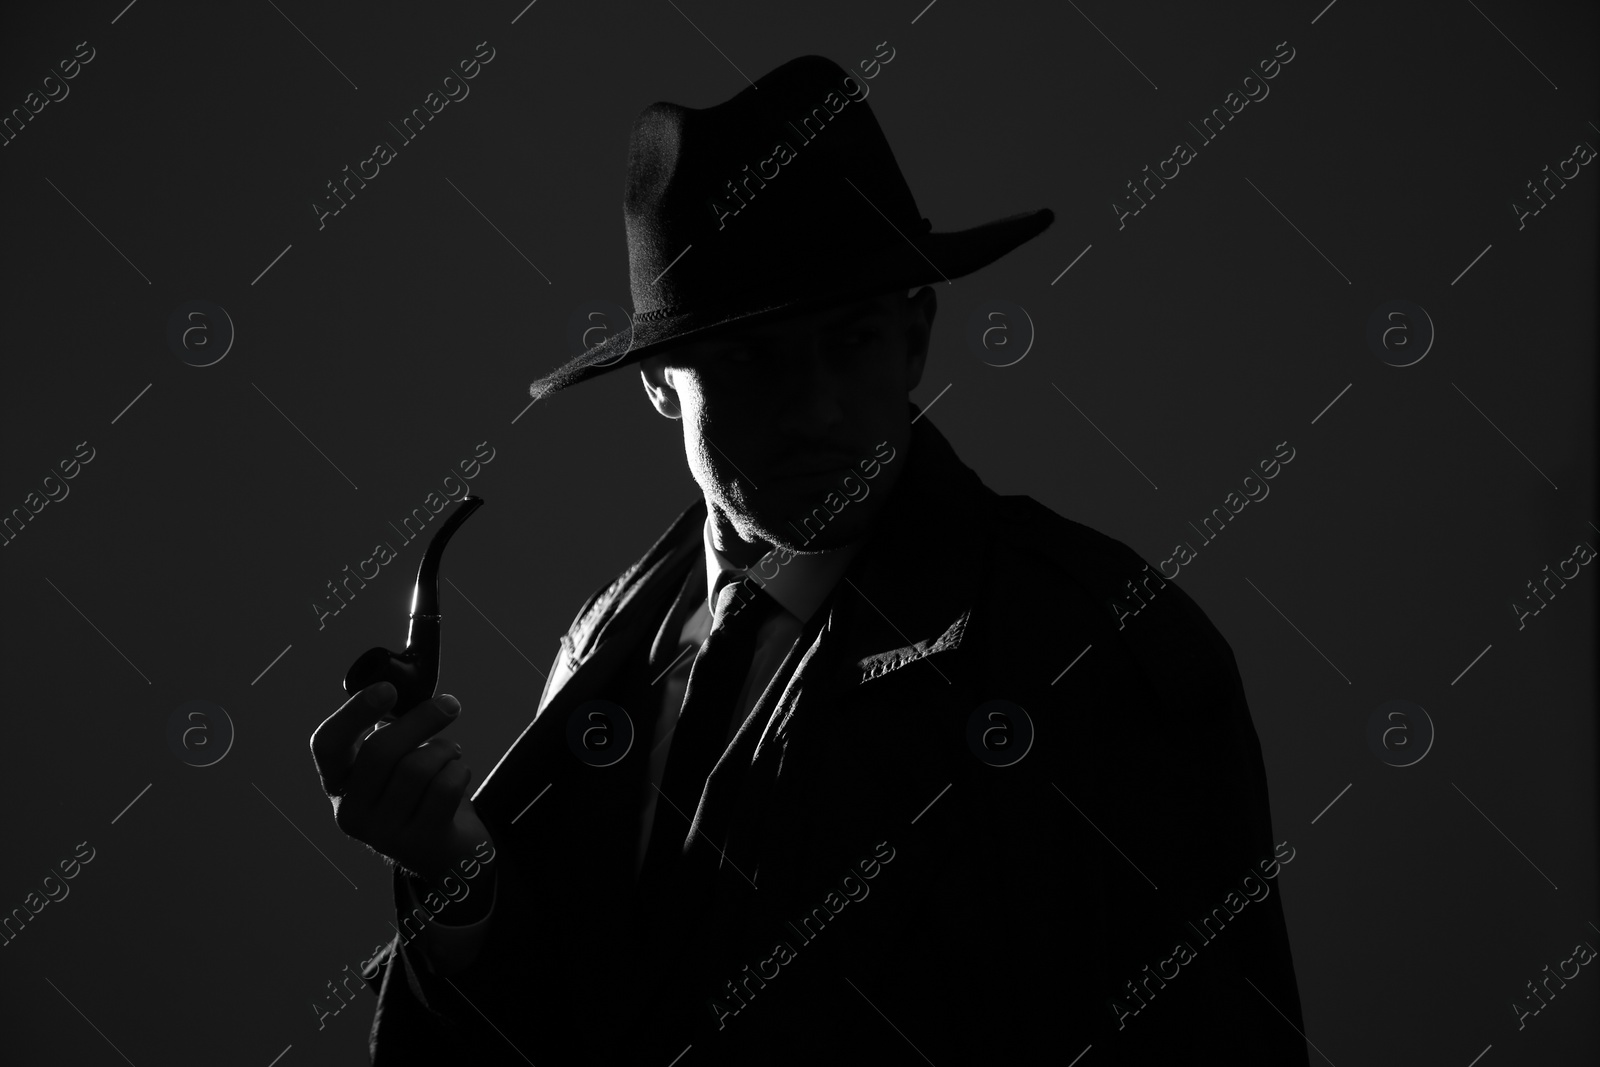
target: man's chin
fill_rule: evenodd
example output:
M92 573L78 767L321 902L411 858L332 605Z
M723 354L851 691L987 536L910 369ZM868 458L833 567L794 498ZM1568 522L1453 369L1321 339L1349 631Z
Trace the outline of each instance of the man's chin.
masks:
M833 502L844 501L844 506L836 513L820 502L814 494L796 494L793 506L761 515L759 525L771 533L763 539L774 545L781 545L794 552L805 553L822 552L844 547L866 537L878 509L874 500L870 506L864 501L852 501L840 493ZM806 511L808 504L815 506Z

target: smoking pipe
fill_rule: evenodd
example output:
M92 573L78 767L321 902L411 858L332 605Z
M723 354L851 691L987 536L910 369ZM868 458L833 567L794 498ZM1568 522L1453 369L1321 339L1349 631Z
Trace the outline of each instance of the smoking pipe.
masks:
M382 717L389 723L416 705L432 698L438 683L441 653L441 622L438 577L443 552L452 535L484 501L481 497L467 496L433 536L419 565L413 593L406 646L403 652L395 653L381 647L371 648L357 659L346 674L343 684L345 692L352 695L377 682L388 681L395 686L398 694L393 709Z

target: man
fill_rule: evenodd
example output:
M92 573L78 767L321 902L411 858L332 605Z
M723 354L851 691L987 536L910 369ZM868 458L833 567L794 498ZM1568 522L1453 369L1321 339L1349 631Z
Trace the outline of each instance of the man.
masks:
M403 929L363 972L379 996L370 1045L373 1063L728 1064L1073 1062L1164 1063L1216 1054L1237 1063L1306 1064L1299 1002L1280 901L1270 883L1294 850L1273 840L1261 755L1230 649L1196 605L1125 546L1021 496L995 495L907 396L921 381L937 305L930 283L970 273L1046 228L1045 210L939 234L919 214L857 79L814 55L791 61L716 108L653 104L634 127L625 204L635 311L631 326L534 385L535 398L635 362L654 408L682 423L687 463L702 491L639 560L585 602L564 639L531 723L469 800L460 752L436 735L461 707L451 696L395 710L393 687L364 689L319 727L311 745L341 827L396 862L395 901ZM361 738L390 709L399 721Z

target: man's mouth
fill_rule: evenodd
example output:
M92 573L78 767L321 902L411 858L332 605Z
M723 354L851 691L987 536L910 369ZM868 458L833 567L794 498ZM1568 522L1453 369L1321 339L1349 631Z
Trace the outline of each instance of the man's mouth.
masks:
M837 474L851 467L853 460L842 455L832 459L813 459L782 466L770 472L769 477L784 480L813 479Z

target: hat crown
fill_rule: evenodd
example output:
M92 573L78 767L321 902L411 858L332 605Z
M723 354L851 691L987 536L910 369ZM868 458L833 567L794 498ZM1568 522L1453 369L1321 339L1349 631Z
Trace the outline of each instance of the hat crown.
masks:
M632 133L624 207L635 318L647 321L693 310L707 311L768 294L775 300L822 288L819 268L926 233L928 229L867 99L869 85L825 57L812 55L787 62L723 103L700 110L662 101L640 113Z

